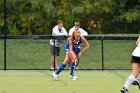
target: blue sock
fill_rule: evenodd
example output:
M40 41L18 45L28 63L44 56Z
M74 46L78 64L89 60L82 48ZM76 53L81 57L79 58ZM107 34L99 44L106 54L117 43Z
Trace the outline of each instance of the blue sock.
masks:
M54 73L58 75L66 66L66 65L62 63L56 71L56 72Z
M74 76L72 75L74 75L74 71L75 63L73 62L70 63L70 69L71 67L70 71L70 75Z

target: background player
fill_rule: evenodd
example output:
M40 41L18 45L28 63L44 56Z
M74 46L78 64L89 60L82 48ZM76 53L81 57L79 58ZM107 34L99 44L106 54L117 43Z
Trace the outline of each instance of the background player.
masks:
M136 45L137 46L133 52L132 55L132 61L131 59L132 67L132 73L127 79L126 83L125 83L123 88L121 90L122 93L129 93L128 90L129 87L134 81L138 83L137 84L139 87L140 89L140 83L137 78L139 74L140 68L140 36L137 40Z

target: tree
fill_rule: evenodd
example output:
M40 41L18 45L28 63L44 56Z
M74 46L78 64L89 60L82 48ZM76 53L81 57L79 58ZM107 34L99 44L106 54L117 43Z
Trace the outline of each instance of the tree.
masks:
M140 0L7 0L7 22L8 34L13 35L22 35L29 34L27 35L40 34L46 34L50 35L52 29L56 24L59 19L63 20L64 24L64 26L67 30L67 31L74 25L74 21L78 21L81 23L81 27L88 31L90 33L138 33L140 30L139 26L140 24ZM0 29L4 28L3 27L3 0L1 0L0 3Z

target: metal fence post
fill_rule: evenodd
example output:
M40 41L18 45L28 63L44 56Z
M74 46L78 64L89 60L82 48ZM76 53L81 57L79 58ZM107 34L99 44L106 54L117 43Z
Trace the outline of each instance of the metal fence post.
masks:
M4 71L6 71L6 37L7 39L6 35L7 36L6 23L6 0L2 1L5 3L3 3L4 7Z
M55 60L56 58L55 57L56 53L55 46L55 37L53 38L54 44L54 72L55 70L55 62L56 64Z
M103 36L101 40L101 45L102 57L102 71L104 71L104 49L103 40Z

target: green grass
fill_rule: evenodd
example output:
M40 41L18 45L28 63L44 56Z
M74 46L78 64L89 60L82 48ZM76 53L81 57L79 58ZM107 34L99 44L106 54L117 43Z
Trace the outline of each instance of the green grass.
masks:
M26 39L8 39L7 42L7 68L15 68L19 69L30 68L36 68L43 69L50 68L51 57L50 53L50 49L49 40L43 40L39 39L39 40L30 39L24 40ZM105 40L104 43L104 60L105 68L111 69L112 68L118 69L123 68L131 68L130 60L131 58L131 54L135 47L135 42L134 40L130 41L126 40ZM86 68L101 69L102 64L101 53L101 41L99 40L89 40L90 48L81 56L80 61L79 68ZM0 68L3 68L3 40L0 40ZM61 45L61 50L60 57L58 57L58 62L59 64L62 63L65 57L64 44ZM81 47L82 50L83 46L83 44Z
M59 81L54 81L52 78L52 71L0 71L0 93L120 93L120 90L124 84L127 77L132 72L128 71L103 71L105 72L99 71L75 71L76 75L80 78L76 81L74 81L69 78L69 72L67 71L62 71L60 75L59 76ZM130 89L130 93L139 93L139 90L137 86L131 86Z

